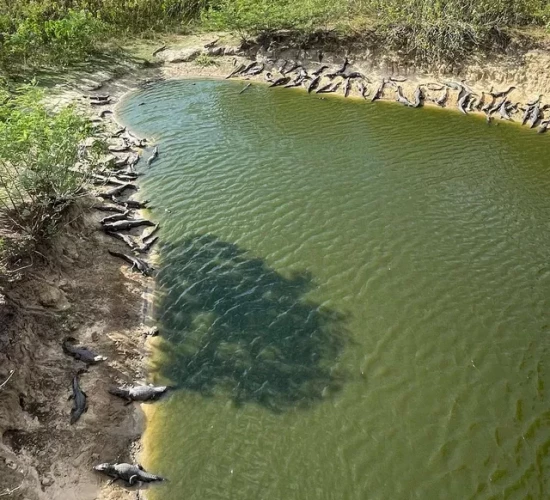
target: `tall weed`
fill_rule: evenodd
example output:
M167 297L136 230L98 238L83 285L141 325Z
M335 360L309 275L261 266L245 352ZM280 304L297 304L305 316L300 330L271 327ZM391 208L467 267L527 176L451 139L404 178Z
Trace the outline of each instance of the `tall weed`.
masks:
M14 92L3 92L3 104L0 108L0 211L23 233L34 239L48 236L54 230L62 209L72 202L84 183L87 173L86 169L75 169L76 162L84 158L81 141L90 134L90 126L88 121L77 113L73 107L69 106L55 113L47 109L43 102L44 93L35 86L25 86Z

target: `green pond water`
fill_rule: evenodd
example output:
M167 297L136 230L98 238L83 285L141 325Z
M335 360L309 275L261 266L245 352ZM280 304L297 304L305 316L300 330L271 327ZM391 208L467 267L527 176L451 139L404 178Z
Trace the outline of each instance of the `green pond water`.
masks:
M120 105L120 119L136 133L156 139L161 155L143 177L141 197L150 198L154 217L162 224L155 312L162 334L152 359L151 380L168 380L179 388L150 408L145 441L146 467L170 480L147 493L152 500L269 499L293 500L358 499L365 500L446 499L550 499L550 260L550 139L514 125L487 126L484 120L436 109L408 109L389 103L369 103L330 97L323 100L299 91L255 86L239 96L243 83L220 81L169 81L135 92Z

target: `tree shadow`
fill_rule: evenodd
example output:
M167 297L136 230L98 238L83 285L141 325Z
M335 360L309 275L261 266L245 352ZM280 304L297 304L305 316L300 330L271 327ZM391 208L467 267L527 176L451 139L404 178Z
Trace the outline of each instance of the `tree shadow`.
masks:
M164 245L161 251L163 258L162 267L157 277L159 293L156 308L162 336L160 361L152 368L160 375L168 378L178 386L204 395L225 394L238 404L254 402L276 412L295 407L307 407L341 388L344 376L337 367L338 356L348 341L344 315L305 299L305 294L313 288L312 278L307 272L285 277L273 270L261 259L248 257L245 251L235 245L207 235L190 238L176 245Z

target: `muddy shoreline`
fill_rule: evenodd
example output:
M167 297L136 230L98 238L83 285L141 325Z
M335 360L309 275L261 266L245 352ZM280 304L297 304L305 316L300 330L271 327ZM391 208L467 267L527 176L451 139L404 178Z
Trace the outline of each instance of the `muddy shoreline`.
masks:
M111 383L126 383L146 379L148 351L145 329L151 325L147 309L154 281L131 271L119 261L108 256L107 249L127 251L123 243L113 240L101 231L99 221L105 215L91 208L97 200L89 197L82 200L68 213L65 229L33 259L32 265L0 301L0 384L14 370L12 378L0 389L0 492L9 498L33 500L52 499L126 499L145 498L137 489L106 485L106 480L92 471L94 463L106 461L137 461L140 453L140 438L145 426L145 413L136 405L127 406L106 392ZM51 98L54 106L77 101L83 112L113 131L117 126L116 104L94 109L82 99L82 94L108 93L119 102L145 80L195 78L225 78L237 64L252 57L270 58L263 47L255 46L243 50L233 41L227 41L219 55L203 46L214 38L211 34L175 42L155 57L156 65L146 64L117 77L103 71L89 75L88 81L57 89ZM544 70L550 63L550 52L538 50L524 53L519 65L516 56L489 64L477 63L461 68L458 74L422 72L405 62L386 55L374 62L375 55L368 52L349 54L354 70L366 73L375 88L383 77L407 78L402 84L404 94L411 98L417 86L442 79L465 80L476 92L515 84L519 86L510 97L512 101L524 102L550 90L550 77ZM71 403L67 401L72 377L81 364L62 354L61 341L68 333L110 359L107 363L92 367L82 378L82 385L89 398L89 410L75 426L68 424ZM276 53L277 58L300 60L314 67L319 66L319 49L281 48ZM343 54L326 52L322 62L332 67L342 64ZM208 54L213 62L205 67L196 62L200 53ZM243 80L243 85L265 83L263 75ZM105 108L114 113L101 121L97 115ZM384 99L394 101L394 89L387 89ZM102 84L99 90L85 89L89 82ZM355 87L350 97L361 99ZM451 92L450 104L457 99Z

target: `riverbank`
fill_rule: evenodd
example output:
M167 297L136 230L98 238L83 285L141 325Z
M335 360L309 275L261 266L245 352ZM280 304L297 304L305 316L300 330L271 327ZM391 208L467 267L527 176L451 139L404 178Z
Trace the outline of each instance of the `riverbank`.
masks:
M128 382L146 377L146 354L143 297L152 286L152 281L121 269L120 263L106 255L107 248L124 250L124 246L104 235L99 228L100 214L91 211L92 199L80 203L68 216L66 228L48 247L39 250L42 255L8 293L12 301L0 307L2 334L0 348L3 363L0 383L14 369L13 377L0 389L2 438L0 466L0 492L13 491L9 498L32 499L118 499L135 497L136 491L128 491L117 485L111 486L92 472L91 466L99 461L135 459L144 422L141 412L110 397L105 389L113 382ZM550 90L550 76L541 70L550 62L550 52L537 48L522 54L520 63L513 64L517 54L489 64L481 62L462 68L457 72L426 72L388 54L381 56L368 52L348 52L354 70L364 72L376 86L383 77L407 78L401 85L410 98L418 85L442 79L465 79L472 88L479 91L519 84L510 99L523 102ZM168 47L153 58L150 53L159 45L145 44L139 49L148 54L149 64L119 77L109 75L98 92L119 98L144 79L169 78L225 78L239 64L254 57L266 57L265 49L260 46L243 47L231 37L224 38L209 50L203 46L219 37L208 35L168 40ZM60 342L68 333L109 358L107 363L91 368L82 378L82 384L90 399L90 409L75 426L69 426L67 398L71 379L79 365L61 352ZM330 52L316 46L305 49L287 48L284 39L276 53L277 58L298 60L315 67L319 66L319 50L323 51L323 63L336 67L342 63L345 52ZM70 88L60 87L52 98L52 103L58 105L82 98L83 82ZM243 88L250 82L264 82L263 74L243 82ZM387 89L385 99L394 100L393 89ZM97 119L98 109L83 108ZM96 74L90 76L92 89ZM360 98L355 88L351 96ZM221 46L223 55L216 55Z
M0 390L0 494L16 499L112 499L135 498L135 491L107 485L107 481L92 470L92 466L105 461L137 461L145 418L137 405L126 406L123 401L110 395L107 389L113 385L133 384L147 379L146 359L153 280L131 270L109 254L108 249L128 253L128 247L101 231L100 220L109 214L93 208L104 202L93 195L109 188L99 185L88 185L86 196L78 200L65 215L59 233L50 241L16 264L22 275L7 287L0 303L0 352L2 380L12 374ZM74 103L98 125L97 138L108 139L117 126L106 113L112 106L93 107L82 95L109 93L114 103L137 80L127 75L120 78L101 72L86 79L63 85L50 94L49 102L54 107ZM79 343L106 357L106 361L90 367L80 375L80 384L87 397L88 409L74 425L69 423L71 383L78 371L87 368L62 352L62 340L68 336L75 337ZM107 166L116 158L108 153L99 161ZM155 78L154 71L142 70L139 78ZM94 137L86 143L92 146Z

